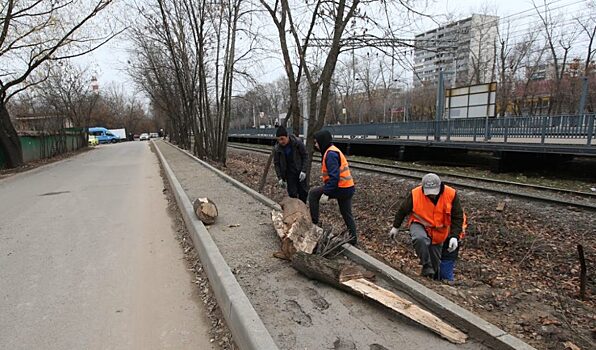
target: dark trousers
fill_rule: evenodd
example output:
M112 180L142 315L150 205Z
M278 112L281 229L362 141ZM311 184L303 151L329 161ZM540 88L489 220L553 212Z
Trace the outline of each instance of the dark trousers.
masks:
M352 212L352 201L353 193L345 196L339 195L333 199L337 199L341 215L352 238L352 243L357 243L357 234L355 221ZM313 223L318 224L319 222L319 201L323 194L323 187L315 187L310 190L308 197L310 212Z
M440 273L441 256L443 245L439 244L433 245L431 240L422 224L416 223L412 223L410 227L410 233L413 245L420 260L420 264L424 267L432 267L437 275Z
M287 188L288 196L292 198L297 198L306 203L308 193L306 189L306 185L304 181L302 182L299 181L299 174L291 172L287 172Z

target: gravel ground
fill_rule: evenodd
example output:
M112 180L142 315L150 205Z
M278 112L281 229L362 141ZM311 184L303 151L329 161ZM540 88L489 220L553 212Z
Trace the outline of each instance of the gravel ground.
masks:
M279 241L271 224L270 209L218 177L174 148L163 143L157 143L190 198L208 197L217 204L219 212L218 222L208 227L209 231L246 294L276 342L281 349L423 349L431 348L444 349L483 349L481 345L473 341L461 346L453 345L385 308L308 279L298 274L287 262L273 258L272 253L279 249Z
M570 341L584 349L594 348L596 336L596 287L594 280L596 238L594 234L596 219L592 211L528 201L464 189L459 191L470 220L470 226L456 273L458 281L452 286L418 278L419 266L405 232L396 244L386 238L396 209L410 189L417 185L416 181L390 176L380 176L354 171L357 189L354 205L362 248L406 274L540 349L565 349L565 342ZM222 169L255 189L268 156L234 150L229 152L227 167ZM583 244L588 267L587 293L585 301L578 299L579 281L579 264L576 248L577 243ZM323 208L322 222L344 227L335 204ZM275 200L280 200L284 194L275 184L274 172L270 171L264 193ZM312 177L317 183L319 169L315 163ZM503 202L507 205L501 213L496 210L497 205Z

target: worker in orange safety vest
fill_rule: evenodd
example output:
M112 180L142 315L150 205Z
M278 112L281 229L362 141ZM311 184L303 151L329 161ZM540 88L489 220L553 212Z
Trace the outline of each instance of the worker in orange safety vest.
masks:
M443 244L447 244L447 252L455 252L459 244L458 238L463 229L464 221L464 213L455 189L442 183L438 175L429 172L422 179L421 185L413 189L410 194L402 203L396 214L392 229L389 234L390 238L395 239L398 234L398 229L406 216L410 215L408 223L412 243L422 266L421 275L437 279L441 277L440 270Z
M326 202L330 198L337 200L341 214L350 234L350 241L353 245L357 245L357 235L356 226L352 212L352 198L355 192L355 185L350 171L348 162L345 156L337 147L332 144L332 136L330 132L326 130L322 130L314 134L315 142L315 147L322 153L322 179L325 185L313 188L309 192L308 199L312 221L315 225L319 223L319 202Z

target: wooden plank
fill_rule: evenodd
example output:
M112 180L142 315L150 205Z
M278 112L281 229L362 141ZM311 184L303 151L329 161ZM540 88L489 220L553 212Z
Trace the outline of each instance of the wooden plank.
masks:
M366 297L376 301L407 317L424 326L451 342L457 344L464 344L467 338L467 335L455 328L444 322L436 316L405 299L398 296L390 291L383 288L363 278L346 281L340 283L361 294Z

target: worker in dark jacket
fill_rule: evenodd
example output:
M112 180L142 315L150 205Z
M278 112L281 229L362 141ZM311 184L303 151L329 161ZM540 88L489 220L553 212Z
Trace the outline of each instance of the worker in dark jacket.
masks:
M354 181L351 175L348 163L346 158L340 150L332 144L332 134L328 131L324 130L315 133L315 147L322 153L322 175L324 186L312 188L309 194L309 203L311 216L313 223L318 224L319 218L319 201L325 202L330 198L336 199L338 203L340 211L351 237L350 243L357 245L357 235L356 226L352 212L352 198L355 192L355 188Z
M440 177L435 174L431 173L423 176L421 185L413 189L409 195L402 203L395 217L392 229L389 234L392 239L396 238L398 230L406 216L411 215L408 223L412 242L422 266L421 275L437 279L441 276L440 269L443 247L446 243L447 253L455 252L459 246L458 238L463 229L464 221L464 214L456 190L451 187L441 183Z
M287 188L288 195L293 198L298 198L306 203L307 196L306 175L307 162L308 158L305 147L302 141L293 135L289 135L285 127L281 126L276 131L277 144L275 146L274 159L274 163L279 185Z

